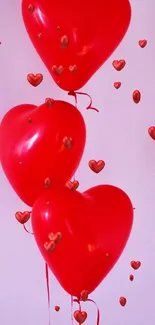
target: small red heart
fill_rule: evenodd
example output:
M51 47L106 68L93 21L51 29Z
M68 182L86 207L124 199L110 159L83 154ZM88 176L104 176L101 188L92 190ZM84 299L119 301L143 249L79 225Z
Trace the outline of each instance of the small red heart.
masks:
M154 141L155 139L155 126L151 126L150 128L149 126L148 132L150 136Z
M141 98L141 94L139 90L135 90L133 93L133 101L137 104L140 102Z
M145 39L143 40L139 40L139 42L138 42L140 47L143 48L147 45L147 40Z
M30 4L29 6L28 4L28 9L30 13L33 13L35 9L34 5Z
M23 212L18 212L20 211L16 212L15 216L18 222L22 223L20 224L25 224L30 218L30 212L27 211Z
M50 98L46 98L45 101L45 102L50 109L54 104L54 99Z
M90 160L89 163L88 163L91 170L96 173L100 173L103 168L104 168L105 164L106 163L102 160L97 161L93 160Z
M114 68L118 71L120 71L124 68L126 64L125 60L114 60L112 63Z
M48 236L48 238L51 240L49 241L53 241L56 245L57 244L62 240L62 234L59 232L55 233L57 234L50 233Z
M134 275L131 274L129 277L130 281L133 281L134 279Z
M52 72L59 76L64 72L64 67L63 66L59 66L53 65L52 70Z
M83 290L80 295L80 300L85 301L87 301L88 297L88 291L87 290Z
M65 34L63 37L62 35L61 42L61 47L64 49L68 46L69 42L69 40L67 36Z
M121 82L119 80L118 82L114 82L114 86L117 90L118 89L121 87Z
M63 142L64 146L68 149L71 149L73 144L73 142L72 138L66 137L63 138Z
M138 270L141 265L141 262L139 261L131 261L130 263L131 267L135 270Z
M27 77L28 82L33 86L36 87L43 81L43 75L39 73L35 75L33 74L28 74Z
M77 310L74 312L74 317L76 321L80 324L84 323L84 321L85 321L87 317L87 313L85 311L81 311Z
M45 250L49 253L53 252L55 250L56 246L55 242L53 240L49 242L45 242L44 245Z
M76 180L75 179L72 183L72 181L68 181L66 184L66 186L69 190L74 191L79 187L79 182Z
M73 73L75 73L77 70L77 66L75 65L70 65L69 67L69 71Z
M59 306L55 306L55 311L59 312L58 311L60 310L60 307Z
M125 306L127 301L125 297L120 297L119 299L120 305L124 307Z
M51 184L51 182L50 178L46 178L44 183L45 187L45 188L49 188Z

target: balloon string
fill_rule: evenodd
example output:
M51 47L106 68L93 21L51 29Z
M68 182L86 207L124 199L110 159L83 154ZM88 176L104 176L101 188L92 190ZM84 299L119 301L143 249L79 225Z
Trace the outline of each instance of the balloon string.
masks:
M31 232L28 230L27 229L24 223L23 226L23 227L26 232L32 235L34 235L33 232Z
M49 325L51 325L50 314L50 293L49 278L49 274L48 267L47 263L45 263L45 267L46 279L47 295L48 299L48 307L49 321Z
M73 96L74 96L75 100L75 105L77 109L77 95L83 95L89 97L90 101L90 104L86 107L87 111L88 109L95 110L97 112L99 112L99 110L93 107L92 106L92 99L90 95L86 93L82 92L74 92L71 91L67 94Z
M94 300L90 299L87 299L87 301L94 303L97 309L97 320L96 325L99 325L100 323L100 311L97 305Z
M73 296L71 296L71 319L72 325L73 325Z

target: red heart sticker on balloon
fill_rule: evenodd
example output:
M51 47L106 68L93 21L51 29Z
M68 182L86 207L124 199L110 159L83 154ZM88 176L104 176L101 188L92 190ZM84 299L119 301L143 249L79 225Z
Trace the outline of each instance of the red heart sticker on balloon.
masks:
M101 185L91 188L82 194L77 191L70 191L66 188L53 188L45 190L37 200L33 207L32 214L32 225L35 238L39 248L46 262L64 289L71 295L80 298L82 290L87 290L89 294L96 288L109 272L115 264L123 251L129 236L131 230L133 219L133 208L130 199L121 189L108 185ZM44 248L44 244L47 239L51 229L54 234L59 230L63 237L62 241L58 244L53 254L48 254ZM50 205L46 204L50 201Z
M35 74L37 75L32 74L28 74L27 77L28 82L33 86L36 87L43 81L43 75L41 74Z
M79 0L77 2L70 0L65 0L65 5L63 0L55 0L51 1L47 0L35 0L33 9L29 11L30 0L22 0L22 12L25 25L30 38L35 48L57 84L63 89L69 91L74 91L83 87L93 75L110 56L119 45L127 31L131 17L131 8L128 0L114 0L102 1L104 0L89 1L89 6L87 1ZM43 37L38 41L37 35L41 30Z
M0 149L1 163L4 171L12 186L21 199L28 205L32 206L37 198L43 190L56 185L65 185L68 180L73 176L78 166L82 156L85 144L85 139L86 135L85 124L82 116L78 110L72 105L66 102L55 100L52 108L49 108L46 103L40 106L29 105L27 104L18 106L10 110L4 117L1 123L0 130ZM65 148L63 142L66 134L73 140L74 144L70 150Z

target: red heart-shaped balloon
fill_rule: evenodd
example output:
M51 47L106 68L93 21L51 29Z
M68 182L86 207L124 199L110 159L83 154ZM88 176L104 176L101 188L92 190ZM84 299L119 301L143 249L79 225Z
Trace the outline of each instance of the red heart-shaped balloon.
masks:
M22 0L22 12L25 25L30 38L33 44L55 81L62 89L70 91L80 89L92 76L108 58L113 52L119 44L127 31L130 22L131 14L131 8L128 0L106 0L86 1L80 0L76 1L68 0L33 0L33 5L30 6L30 0ZM38 37L41 33L42 37Z
M27 104L18 106L10 110L4 117L0 126L0 149L1 163L4 171L13 188L19 196L27 205L32 206L35 201L44 189L56 184L65 185L68 180L72 177L76 170L81 159L83 153L85 142L85 124L81 113L72 105L66 102L60 101L55 101L51 108L45 103L39 107ZM62 140L66 137L74 141L70 149L66 148Z
M125 246L131 230L133 219L133 208L129 197L119 188L109 185L101 185L92 188L83 193L76 191L71 191L67 188L57 189L48 189L42 193L41 197L37 199L32 211L32 224L34 235L40 250L46 262L64 289L71 295L76 296L80 299L82 290L87 290L89 294L96 288L116 263ZM62 234L62 239L57 245L54 251L50 255L44 248L44 244L47 240L50 232L54 233L59 232Z

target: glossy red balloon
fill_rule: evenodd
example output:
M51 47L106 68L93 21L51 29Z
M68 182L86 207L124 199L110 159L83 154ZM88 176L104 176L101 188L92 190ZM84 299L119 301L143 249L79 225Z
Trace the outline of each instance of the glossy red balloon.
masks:
M45 260L56 277L64 289L71 295L79 297L82 291L87 289L90 294L96 288L116 263L125 246L131 230L133 219L133 208L129 197L120 189L116 187L108 185L101 185L92 188L83 193L73 192L67 189L45 190L41 197L37 201L34 206L32 212L32 224L34 235L40 250ZM50 233L57 233L58 231L63 235L62 239L56 246L54 250L50 253L44 248L44 244L49 241L48 237Z
M46 103L38 107L33 105L26 104L15 107L8 112L4 117L0 126L0 151L1 163L4 171L13 188L19 196L27 205L32 206L45 187L51 182L51 186L57 184L64 185L74 174L78 166L84 150L86 133L84 120L80 112L72 105L66 102L60 101L54 101L53 105L50 109ZM68 142L71 143L71 149L68 148Z
M92 1L76 0L22 0L22 12L25 25L31 40L38 53L48 69L56 83L64 90L72 91L80 89L92 76L108 58L113 52L119 44L127 31L130 22L131 14L131 8L128 0L90 0Z

